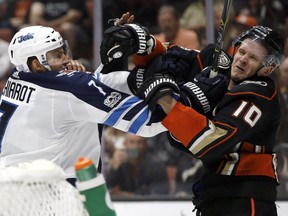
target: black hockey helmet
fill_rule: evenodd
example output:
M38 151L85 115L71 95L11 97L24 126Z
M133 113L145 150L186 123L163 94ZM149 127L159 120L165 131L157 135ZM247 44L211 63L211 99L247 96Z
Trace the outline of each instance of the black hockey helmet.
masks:
M248 30L239 35L231 44L235 47L241 44L244 39L249 38L254 40L258 40L267 50L268 51L268 55L264 66L271 66L275 67L279 66L284 57L284 43L285 45L284 39L281 35L269 28L258 25L259 26L254 26Z

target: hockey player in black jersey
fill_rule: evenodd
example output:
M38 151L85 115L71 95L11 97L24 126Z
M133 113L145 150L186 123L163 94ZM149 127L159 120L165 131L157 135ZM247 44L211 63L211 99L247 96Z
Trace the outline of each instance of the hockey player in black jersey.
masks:
M234 215L241 216L274 216L278 214L275 203L277 193L276 188L279 183L277 172L277 157L273 150L275 137L280 117L280 108L275 83L268 77L279 65L283 57L284 41L279 34L267 27L256 26L244 32L233 42L235 50L231 67L231 76L226 94L219 102L209 118L201 114L191 107L169 95L162 95L150 88L155 80L148 79L141 87L138 93L147 103L155 103L155 99L167 114L162 123L171 133L171 141L174 146L188 153L202 161L206 171L198 184L194 186L195 196L195 204L199 215L206 216L230 216ZM209 66L204 72L209 74Z

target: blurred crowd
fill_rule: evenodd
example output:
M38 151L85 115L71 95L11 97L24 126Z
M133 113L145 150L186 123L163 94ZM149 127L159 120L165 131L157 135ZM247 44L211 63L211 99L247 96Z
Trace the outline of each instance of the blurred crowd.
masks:
M191 196L193 182L197 181L202 171L202 166L201 162L181 152L174 149L170 146L165 134L161 134L148 139L121 132L106 126L103 133L102 171L105 176L112 195L119 196L158 195ZM99 1L84 0L0 0L0 91L9 75L12 67L9 61L7 50L8 45L13 36L20 28L30 25L39 25L50 26L60 32L68 42L74 58L79 60L91 71L95 70L93 66L93 4ZM109 19L120 17L123 13L128 12L135 15L135 22L147 27L152 34L162 42L173 42L181 46L192 49L201 49L207 44L206 35L206 21L205 0L114 0L102 0L102 5L95 5L103 8L103 29L107 28ZM256 25L268 26L282 34L284 38L288 38L288 0L234 0L229 16L229 20L224 38L224 50L231 55L231 41L242 31ZM278 84L282 109L282 118L276 142L276 151L279 156L279 172L281 184L278 195L279 199L288 199L288 135L287 131L288 125L288 42L285 51L285 58L274 78ZM216 38L223 7L224 0L213 0L215 38Z

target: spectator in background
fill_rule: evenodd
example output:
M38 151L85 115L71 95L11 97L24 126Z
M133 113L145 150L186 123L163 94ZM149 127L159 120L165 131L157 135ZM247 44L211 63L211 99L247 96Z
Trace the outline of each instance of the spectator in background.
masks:
M31 4L31 0L0 0L0 39L2 39L8 42L10 42L10 41L15 33L27 23L27 18L29 11L30 6Z
M186 154L181 151L176 150L170 145L166 133L162 133L148 139L149 150L155 155L155 157L159 159L165 163L168 178L169 188L169 194L177 196L188 196L192 194L192 189L191 185L196 182L199 178L199 174L201 174L202 170L202 163L189 155Z
M115 128L109 126L105 126L103 129L102 140L101 158L102 164L102 168L101 172L106 176L110 171L112 166L113 167L115 168L121 159L117 157L122 154L120 153L114 154L116 148L117 149L122 149L123 147L123 143L124 137L126 133Z
M155 34L155 37L162 42L173 42L179 46L180 46L191 49L199 49L199 41L198 36L196 32L192 30L190 30L180 27L179 16L176 10L173 6L165 5L159 9L158 16L158 23L160 32L159 34Z
M160 7L161 7L162 3L163 0L147 0L143 1L135 0L104 0L106 1L102 1L103 21L103 29L105 29L109 27L108 23L109 19L113 19L119 17L124 13L129 12L136 15L135 23L141 23L141 24L149 29L150 33L154 34L157 30L157 12Z
M283 3L287 1L283 0L272 0L274 1L268 0L250 0L249 3L249 8L251 12L251 15L258 17L259 24L262 25L274 27L274 29L278 29L278 31L280 27L284 22L284 18L286 13L285 10L284 5Z
M227 53L232 56L233 54L233 48L232 43L233 41L240 33L245 31L254 26L258 25L258 22L256 18L250 15L249 9L246 8L242 10L238 16L234 17L236 18L232 21L233 23L230 30L228 35L227 33L227 40L226 44L227 44L231 45L228 47L224 47L225 50L227 50Z
M199 180L203 173L203 165L201 161L197 159L188 156L184 154L179 154L180 158L177 164L176 181L176 190L175 195L179 197L182 196L187 196L192 194L192 185L193 185Z
M281 183L279 188L278 189L278 198L284 199L288 199L288 135L287 131L288 125L288 57L286 57L283 61L281 65L279 67L279 74L278 83L280 95L281 110L282 116L279 127L277 137L276 147L275 149L278 155L279 161L279 175Z
M107 183L109 188L112 195L120 195L124 196L143 195L168 194L169 190L168 185L167 175L164 163L148 151L147 139L133 134L128 133L125 135L124 144L127 155L127 161L123 163L117 168L110 171L107 176Z
M179 13L180 14L182 14L189 5L193 2L197 2L199 0L176 0L178 1L172 0L163 0L163 2L162 0L163 4L171 5L175 7Z
M281 109L282 115L281 122L279 128L277 138L277 143L286 143L287 146L288 144L288 135L287 131L288 123L288 57L286 57L283 61L281 65L279 67L279 79L278 83L279 87L280 97L281 106L282 110Z
M9 57L7 50L8 50L9 43L1 39L0 40L0 69L1 67L0 74L0 92L1 93L10 74L9 72L10 72L12 66L10 62ZM0 96L1 98L1 94Z
M48 26L53 28L61 34L68 42L73 54L74 54L73 58L76 59L80 57L81 53L79 51L80 45L86 45L91 42L88 36L83 29L81 22L87 14L85 5L86 1L70 0L36 0L32 3L29 18L29 22L33 25L39 25Z
M198 34L200 40L200 44L201 48L207 45L206 38L206 16L205 5L205 1L201 0L197 0L199 1L195 1L189 5L184 12L180 19L180 25L185 28L195 30ZM214 9L214 19L215 33L215 37L216 39L216 34L219 27L221 17L224 3L224 0L215 0L213 1ZM229 17L234 17L234 9L232 4L229 13ZM226 28L227 29L230 27L229 18L228 21Z

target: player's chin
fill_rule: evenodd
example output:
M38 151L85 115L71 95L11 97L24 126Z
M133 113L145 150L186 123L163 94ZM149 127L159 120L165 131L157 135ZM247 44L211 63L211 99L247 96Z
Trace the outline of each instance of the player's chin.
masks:
M246 78L238 75L232 75L231 78L233 81L238 83L239 82L240 82Z

